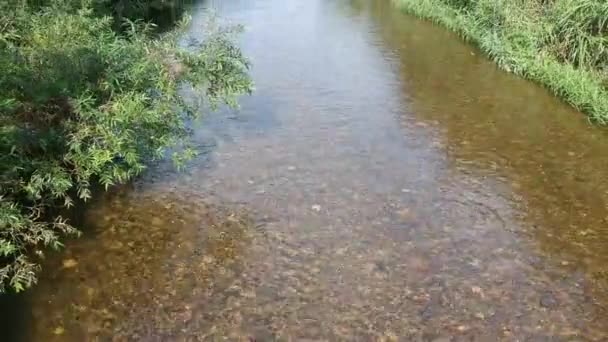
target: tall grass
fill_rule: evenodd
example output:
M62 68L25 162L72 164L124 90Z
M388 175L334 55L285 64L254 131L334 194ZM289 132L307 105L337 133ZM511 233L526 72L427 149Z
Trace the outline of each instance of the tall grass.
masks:
M608 1L604 0L392 0L400 7L407 12L438 23L459 34L465 39L474 43L498 64L500 68L537 82L543 85L577 109L587 114L592 121L604 125L608 124Z

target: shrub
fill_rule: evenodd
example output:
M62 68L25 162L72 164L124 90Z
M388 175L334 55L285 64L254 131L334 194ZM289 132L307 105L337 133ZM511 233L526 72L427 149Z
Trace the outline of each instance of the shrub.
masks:
M130 21L121 35L114 32L112 18L95 16L90 2L79 3L76 7L67 0L55 0L46 6L35 8L24 2L0 3L0 168L0 291L10 288L19 292L35 283L38 257L42 255L44 247L61 247L60 237L65 234L77 234L77 230L54 212L56 205L70 207L76 199L86 200L91 197L91 184L99 183L106 187L125 182L142 172L149 160L161 158L169 146L181 151L172 155L178 164L195 153L187 147L188 130L187 121L196 117L199 110L188 105L177 90L184 81L193 84L207 104L213 106L221 102L234 104L237 95L251 91L247 60L233 43L234 28L222 29L210 24L206 39L195 47L180 48L174 33L152 38L150 24Z

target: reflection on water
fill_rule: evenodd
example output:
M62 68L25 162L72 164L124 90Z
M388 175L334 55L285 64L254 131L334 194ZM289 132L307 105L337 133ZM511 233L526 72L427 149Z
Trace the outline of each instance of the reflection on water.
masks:
M608 178L603 176L608 164L606 132L589 126L583 118L538 87L501 72L449 32L398 13L385 1L228 0L211 2L224 17L247 26L243 45L253 61L257 91L237 113L225 112L209 115L196 137L208 151L184 174L175 174L160 166L129 190L109 196L86 213L86 220L95 232L69 244L64 253L51 257L39 286L29 296L31 340L218 340L326 339L331 340L478 341L607 340ZM195 13L191 35L198 36L197 24L205 13Z

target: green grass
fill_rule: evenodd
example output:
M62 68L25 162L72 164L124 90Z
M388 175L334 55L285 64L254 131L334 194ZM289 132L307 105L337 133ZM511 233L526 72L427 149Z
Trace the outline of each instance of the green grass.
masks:
M541 84L575 108L588 115L591 120L602 125L608 124L608 3L604 0L393 0L400 8L409 13L442 25L475 44L503 69Z

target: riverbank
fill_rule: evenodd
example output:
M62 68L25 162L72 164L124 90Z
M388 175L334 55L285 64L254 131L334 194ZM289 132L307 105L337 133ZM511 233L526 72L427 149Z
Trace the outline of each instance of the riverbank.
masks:
M513 4L503 1L482 0L474 2L466 0L392 0L396 5L406 12L440 24L457 33L465 39L475 44L503 69L541 84L575 108L588 115L592 121L604 125L608 124L608 72L606 68L608 60L608 19L608 4L596 0L570 1L562 0L544 4L537 1L528 1L526 5Z

